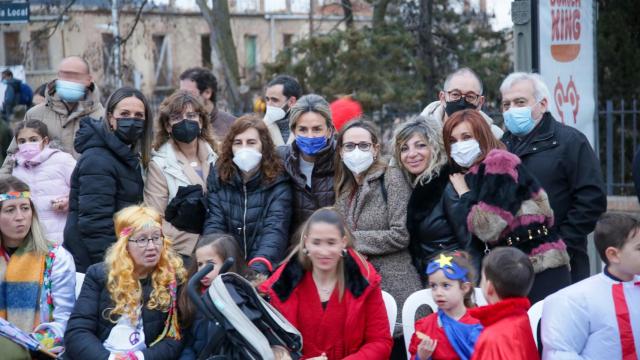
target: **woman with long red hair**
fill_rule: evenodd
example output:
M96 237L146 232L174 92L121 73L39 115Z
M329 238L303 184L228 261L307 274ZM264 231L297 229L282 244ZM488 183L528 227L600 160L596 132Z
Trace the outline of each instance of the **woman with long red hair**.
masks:
M474 110L465 110L456 113L444 124L443 137L445 149L456 172L450 176L449 196L445 196L445 209L456 208L456 212L448 214L455 221L454 228L459 239L463 239L477 262L497 246L514 246L528 254L536 274L534 284L529 294L530 301L535 302L570 284L569 259L565 244L554 228L554 218L547 194L538 182L523 165L517 156L505 150L504 144L494 138L489 127L480 114Z

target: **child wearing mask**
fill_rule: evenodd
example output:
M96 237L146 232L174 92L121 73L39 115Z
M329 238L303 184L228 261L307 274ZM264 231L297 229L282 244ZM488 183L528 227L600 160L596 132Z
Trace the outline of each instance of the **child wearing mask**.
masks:
M627 214L605 213L597 223L594 234L596 248L605 266L603 272L568 287L550 296L545 300L541 324L542 328L543 359L621 359L628 360L640 358L640 220Z
M15 163L12 175L26 183L31 190L31 197L37 210L40 222L44 228L47 240L60 244L63 240L63 234L68 212L68 204L71 176L77 161L69 154L55 148L50 147L47 125L38 120L29 120L19 123L15 130L15 141L18 146L18 151L13 156Z

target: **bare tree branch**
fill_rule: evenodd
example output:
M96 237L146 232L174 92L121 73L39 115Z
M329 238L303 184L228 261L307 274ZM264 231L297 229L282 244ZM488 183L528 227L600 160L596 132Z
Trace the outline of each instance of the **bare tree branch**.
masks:
M134 23L130 29L127 35L123 38L122 39L120 44L123 45L127 42L132 35L139 21L142 11L144 7L148 2L148 0L143 0L142 4L141 5L138 9L135 18Z

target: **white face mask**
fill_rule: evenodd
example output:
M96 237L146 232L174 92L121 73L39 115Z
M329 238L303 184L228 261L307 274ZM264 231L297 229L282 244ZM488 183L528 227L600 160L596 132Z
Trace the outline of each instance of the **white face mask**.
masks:
M469 140L457 142L451 145L451 156L457 164L464 168L468 168L472 166L475 161L481 153L480 145L476 139Z
M243 147L234 153L233 161L238 167L242 171L246 173L256 168L259 164L262 158L262 154L258 151L253 148L247 147Z
M273 106L267 106L266 109L265 118L265 122L269 123L273 123L286 117L286 111L279 107Z
M356 174L360 174L368 169L372 164L374 160L372 151L363 151L356 147L355 149L349 152L344 152L342 158L343 162L349 170Z

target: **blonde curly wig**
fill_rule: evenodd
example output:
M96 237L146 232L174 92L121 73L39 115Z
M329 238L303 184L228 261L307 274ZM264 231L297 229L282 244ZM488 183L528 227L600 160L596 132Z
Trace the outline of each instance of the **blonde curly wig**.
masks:
M107 250L105 261L108 271L107 287L115 306L106 310L105 317L112 322L116 323L120 316L128 316L134 325L138 319L137 310L142 301L142 290L140 281L135 277L133 260L127 250L127 246L130 235L154 222L161 229L162 217L158 212L150 208L136 205L122 209L114 215L115 230L118 240ZM173 300L170 290L170 285L175 279L177 284L183 284L186 278L186 274L181 257L174 252L169 238L163 236L163 242L158 263L151 274L152 284L152 290L149 300L145 306L149 309L167 312L172 305Z

